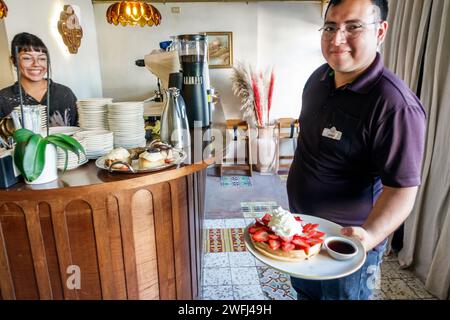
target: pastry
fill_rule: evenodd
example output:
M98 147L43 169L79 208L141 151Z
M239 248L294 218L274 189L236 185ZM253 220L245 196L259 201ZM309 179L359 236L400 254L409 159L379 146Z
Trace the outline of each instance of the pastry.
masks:
M117 164L112 165L113 163L118 161L125 162L129 164L131 164L132 160L131 161L130 153L124 148L121 147L114 149L106 155L105 160L105 166L109 169L111 165L113 166L110 168L121 170L129 170L127 166L124 164Z
M139 168L142 169L151 169L162 166L166 163L165 160L166 159L160 151L159 149L155 148L151 148L144 152L139 155Z
M255 223L247 229L251 240L256 250L264 255L277 260L288 261L300 261L312 258L320 252L323 241L324 233L317 230L319 224L304 224L299 217L295 217L290 213L279 207L272 215L267 214L261 219L257 218Z

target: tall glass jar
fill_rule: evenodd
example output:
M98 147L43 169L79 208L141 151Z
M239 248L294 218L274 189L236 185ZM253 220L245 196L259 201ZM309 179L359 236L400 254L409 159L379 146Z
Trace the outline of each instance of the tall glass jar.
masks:
M256 140L257 150L257 158L256 167L257 171L264 175L272 175L277 174L279 165L279 131L277 125L269 125L265 126L257 126L257 136Z

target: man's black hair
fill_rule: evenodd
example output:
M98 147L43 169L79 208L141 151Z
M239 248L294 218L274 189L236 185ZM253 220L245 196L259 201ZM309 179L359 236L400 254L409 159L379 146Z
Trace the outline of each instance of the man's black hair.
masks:
M379 7L381 16L380 17L382 21L386 21L387 19L389 10L388 5L388 0L371 0L372 4ZM341 0L331 0L328 5L327 10L326 8L325 18L329 10L332 6L336 6L340 4L343 1Z
M38 37L34 35L29 33L23 32L23 33L16 34L11 43L11 57L13 62L15 66L17 66L15 58L15 48L17 47L19 52L27 52L34 51L41 52L46 54L49 60L49 55L48 50L46 46L42 40Z

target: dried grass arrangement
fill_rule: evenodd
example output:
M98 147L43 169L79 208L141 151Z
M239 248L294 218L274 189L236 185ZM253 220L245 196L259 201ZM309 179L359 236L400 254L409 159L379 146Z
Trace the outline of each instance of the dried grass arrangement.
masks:
M241 110L245 119L252 125L262 126L266 126L270 124L270 112L272 103L273 93L275 82L275 75L273 69L269 68L264 72L255 72L252 66L242 63L238 63L233 69L233 73L231 78L232 82L232 88L233 92L236 96L241 98L242 104Z

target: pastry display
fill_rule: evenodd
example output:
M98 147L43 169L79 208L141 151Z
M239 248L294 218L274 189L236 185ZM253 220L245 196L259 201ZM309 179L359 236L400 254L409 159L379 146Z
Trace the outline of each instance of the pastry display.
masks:
M132 161L129 151L124 148L120 147L115 149L114 149L106 155L105 160L105 165L108 169L110 167L114 169L123 170L128 170L128 167L124 164L122 164L118 163L113 165L113 163L118 162L123 162L127 163L131 165Z
M317 230L319 224L304 223L300 218L293 215L280 207L271 214L267 214L262 218L257 218L256 223L252 225L247 229L252 243L257 250L264 255L277 260L288 261L301 261L306 259L310 259L320 252L325 233Z
M140 173L151 172L165 169L181 163L186 159L187 155L184 151L175 148L158 140L151 142L150 147L139 147L127 149L120 147L113 150L108 154L97 159L95 164L101 169L125 173ZM116 163L116 162L123 162L126 164Z

